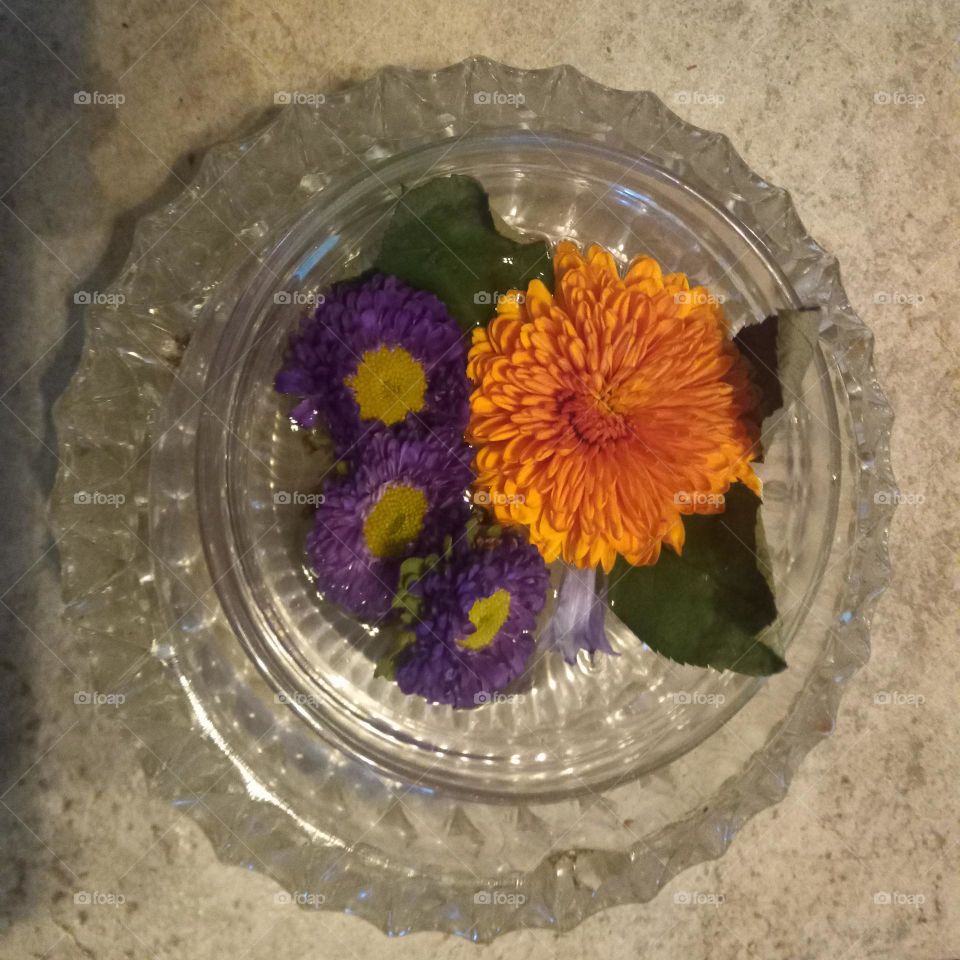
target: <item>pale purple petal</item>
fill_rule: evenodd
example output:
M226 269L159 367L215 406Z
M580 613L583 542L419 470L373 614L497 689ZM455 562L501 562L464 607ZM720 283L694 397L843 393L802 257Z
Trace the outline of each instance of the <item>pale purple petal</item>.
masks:
M601 586L597 589L598 573L597 568L580 568L568 566L564 571L554 612L541 640L543 647L560 652L568 663L575 662L579 650L583 649L592 654L597 651L616 656L609 644L604 627L604 618L606 606L606 577L600 572Z

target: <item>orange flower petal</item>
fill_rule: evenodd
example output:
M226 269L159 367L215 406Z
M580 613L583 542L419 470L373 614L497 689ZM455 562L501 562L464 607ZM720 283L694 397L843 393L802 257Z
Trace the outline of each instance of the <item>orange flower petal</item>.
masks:
M742 358L729 341L722 306L702 287L692 287L683 273L665 275L652 257L636 257L621 279L614 255L595 245L584 256L575 244L564 240L554 251L556 290L552 293L539 281L531 282L524 296L501 299L497 317L485 331L475 331L467 371L475 385L468 437L477 447L478 485L509 499L494 506L501 521L523 523L546 559L611 569L618 553L634 564L656 563L663 542L679 553L684 543L683 515L723 510L722 494L737 480L759 493L759 481L750 464L759 436L754 410L757 399Z

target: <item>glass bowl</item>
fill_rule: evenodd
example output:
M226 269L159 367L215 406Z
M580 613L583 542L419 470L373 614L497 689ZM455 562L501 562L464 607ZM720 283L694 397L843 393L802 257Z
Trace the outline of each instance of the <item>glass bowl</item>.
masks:
M869 334L847 305L833 260L806 235L785 193L750 172L724 138L684 124L652 96L605 89L572 70L521 71L476 58L436 73L389 69L350 90L284 109L258 135L211 151L185 196L142 223L113 301L90 310L87 354L57 414L67 471L55 491L55 518L63 532L65 589L73 618L90 630L105 689L126 693L122 716L144 743L145 762L160 791L188 802L224 859L268 871L308 905L359 913L391 932L436 928L484 940L522 925L568 928L603 905L649 898L680 869L722 852L743 820L781 796L801 756L831 729L840 685L868 655L866 608L887 580L885 536L893 485L888 459L889 412L872 371ZM768 680L679 666L651 652L611 615L606 626L617 657L538 657L511 697L463 712L406 697L372 672L379 640L318 599L303 566L303 537L328 454L292 433L271 382L289 332L325 285L367 267L400 189L448 172L480 178L501 218L526 234L602 243L627 258L643 251L710 288L737 328L785 306L819 305L822 318L817 357L763 467L765 524L780 615L769 640L785 649L790 669ZM124 494L119 508L75 503L77 487Z
M402 153L321 194L273 247L224 287L223 322L206 324L211 336L188 349L176 390L203 397L196 442L197 468L192 484L215 594L235 633L277 692L329 741L391 774L477 798L533 800L585 794L658 768L706 738L758 689L758 679L677 665L649 650L611 616L610 639L617 658L585 656L571 668L556 654L542 653L513 694L475 711L456 710L405 696L393 682L372 675L380 640L319 599L302 561L311 500L331 466L329 454L294 434L272 385L290 331L331 282L370 267L399 192L437 175L465 174L479 178L490 194L493 210L514 229L558 241L568 237L630 255L645 252L709 288L739 327L798 301L793 289L752 233L723 209L655 163L573 137L510 130L467 136ZM839 492L840 450L834 397L821 355L809 372L803 402L779 433L765 464L765 527L771 540L783 645L790 647L811 603L832 541ZM152 536L164 561L175 562L180 544L162 539L173 499L183 494L157 480ZM173 457L172 472L184 479L191 465ZM153 462L160 478L169 467L160 455ZM213 302L201 317L202 323L218 309Z

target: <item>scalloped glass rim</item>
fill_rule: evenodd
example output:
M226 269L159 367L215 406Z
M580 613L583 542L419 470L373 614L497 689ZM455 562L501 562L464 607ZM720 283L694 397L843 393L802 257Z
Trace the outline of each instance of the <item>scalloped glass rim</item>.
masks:
M63 462L52 498L53 521L59 532L67 616L88 637L99 681L130 692L121 717L142 743L145 769L159 794L181 801L208 833L221 860L263 870L291 890L324 890L322 908L355 912L391 933L438 929L486 941L510 929L534 926L568 929L604 906L650 899L679 870L721 854L745 819L782 797L801 758L832 728L842 683L868 658L869 609L889 579L885 539L895 490L889 459L891 412L875 379L871 335L845 300L835 261L807 235L786 193L751 173L725 137L692 127L670 112L654 94L611 90L567 66L530 72L474 58L436 72L387 68L363 83L327 97L323 117L310 108L288 107L252 137L211 150L185 194L139 223L130 259L110 291L122 296L117 305L90 308L84 357L55 414ZM845 488L840 519L843 547L831 561L844 584L837 607L824 619L824 642L781 683L769 685L708 741L716 772L695 807L686 773L703 746L669 766L667 778L642 780L598 794L588 821L566 801L497 814L527 835L568 841L547 845L539 859L491 845L509 835L479 805L424 796L384 777L371 781L340 759L307 771L319 804L311 817L285 804L274 755L289 755L289 728L249 745L261 719L251 713L245 748L229 728L217 727L192 677L181 673L182 653L159 618L158 598L147 584L155 574L149 551L136 532L149 509L146 468L153 446L175 441L174 431L157 437L150 423L171 385L184 342L234 264L313 194L356 165L472 128L510 123L536 130L568 132L650 157L702 191L757 232L803 301L824 307L821 341L830 352L830 379L843 406ZM354 781L384 805L368 839L347 835L349 806L336 807ZM86 489L118 489L127 497L121 509L77 508L78 483ZM473 94L493 90L522 90L529 108L511 113L497 105L479 110ZM468 839L477 869L466 871L446 854ZM440 812L442 829L409 833L409 827ZM623 814L639 809L661 815L630 828ZM319 822L327 810L345 829L331 832ZM607 807L616 815L601 831L590 829ZM425 860L421 847L428 837L437 843ZM200 615L180 628L204 629ZM249 691L263 680L244 675ZM404 843L421 859L404 859Z

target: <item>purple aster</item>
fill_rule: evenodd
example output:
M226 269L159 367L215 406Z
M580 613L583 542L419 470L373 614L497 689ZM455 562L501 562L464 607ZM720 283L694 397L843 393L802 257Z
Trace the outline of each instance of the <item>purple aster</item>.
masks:
M366 279L335 283L312 314L292 336L283 365L274 382L278 392L303 398L292 411L292 419L305 428L326 424L340 452L349 449L373 426L406 427L403 433L421 435L446 427L462 434L468 421L469 384L466 375L466 344L460 329L436 295L412 288L394 277L376 274Z
M412 627L416 640L403 652L395 677L403 693L423 695L427 700L462 707L474 707L485 702L522 673L534 648L533 630L545 600L550 575L537 549L508 532L492 543L480 541L475 547L462 539L443 563L428 572L408 589L420 608Z
M350 474L329 481L307 540L308 556L321 594L367 622L379 619L390 611L402 561L412 554L428 554L441 549L445 538L461 531L470 512L464 493L474 476L469 464L471 452L461 437L446 436L455 442L447 443L439 436L403 438L379 428L359 449Z

